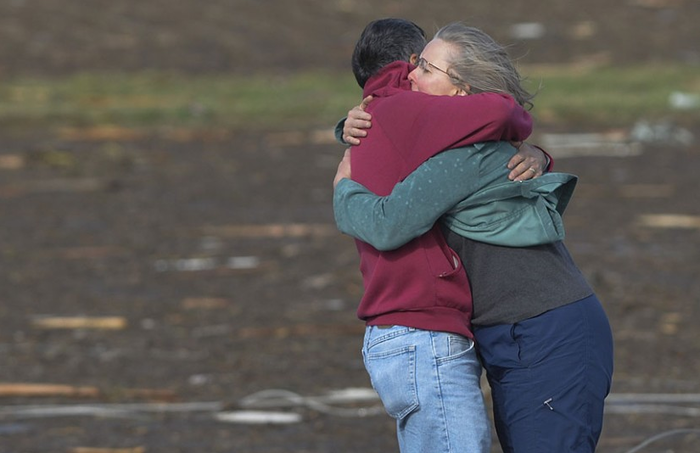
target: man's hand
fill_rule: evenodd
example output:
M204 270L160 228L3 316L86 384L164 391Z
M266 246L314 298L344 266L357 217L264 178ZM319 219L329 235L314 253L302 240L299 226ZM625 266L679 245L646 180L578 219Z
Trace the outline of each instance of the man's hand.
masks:
M511 144L519 150L510 160L507 166L511 171L508 178L514 181L522 181L538 177L542 175L546 169L548 164L548 159L544 152L538 148L524 142L515 142Z
M364 130L371 128L371 115L365 111L368 104L372 101L373 97L370 95L363 99L360 105L355 107L349 111L343 129L343 140L350 145L360 145L360 139L366 136L368 131Z
M351 179L351 162L350 158L351 154L351 148L347 148L344 154L343 158L339 164L333 183L334 190L340 180L346 178Z

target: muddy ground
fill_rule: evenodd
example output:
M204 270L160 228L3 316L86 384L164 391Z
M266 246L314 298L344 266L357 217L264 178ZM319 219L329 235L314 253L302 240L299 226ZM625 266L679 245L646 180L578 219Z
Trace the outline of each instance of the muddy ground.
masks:
M335 231L331 209L331 182L342 148L328 139L331 117L325 129L316 124L303 131L231 132L225 135L154 134L142 137L105 133L62 135L42 130L19 134L4 128L0 141L0 453L97 452L396 452L393 423L387 416L357 409L375 406L376 400L331 401L331 409L313 403L337 390L369 387L359 352L363 327L353 314L362 289L353 242ZM591 1L572 4L553 1L510 3L482 1L465 2L371 1L129 1L7 0L0 3L0 77L64 75L77 72L156 69L189 72L288 72L307 67L345 68L354 40L368 20L388 15L412 18L429 30L455 19L466 19L508 42L513 23L542 22L546 34L532 41L514 41L528 63L700 61L699 3L680 0ZM553 140L544 124L535 138L555 156L557 169L578 174L582 180L566 216L568 247L605 304L616 336L616 375L599 452L625 453L652 436L670 433L639 452L700 452L700 389L700 208L699 204L700 128L686 125L661 142L651 139L632 124L591 149L574 137L574 148ZM300 416L297 423L249 425L220 419L250 407ZM274 388L302 396L279 399L267 407L245 405L246 397ZM68 387L40 388L46 395L27 395L38 388L3 384L54 384ZM592 132L583 123L556 133Z

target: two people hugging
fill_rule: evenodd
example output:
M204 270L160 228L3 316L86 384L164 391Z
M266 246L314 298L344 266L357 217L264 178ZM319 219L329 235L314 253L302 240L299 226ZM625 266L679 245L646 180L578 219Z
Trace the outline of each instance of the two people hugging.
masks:
M565 247L562 215L574 191L577 176L551 172L552 158L540 149L524 142L532 132L531 95L522 87L521 78L504 48L482 31L456 22L440 29L429 43L419 26L404 19L380 19L367 25L353 52L352 67L365 99L335 128L338 140L353 147L346 151L335 176L333 205L337 228L356 239L365 290L356 314L366 323L362 354L370 379L387 412L395 419L401 453L491 452L490 424L479 382L483 365L491 390L496 430L503 452L594 452L601 431L604 401L610 389L613 367L613 339L604 309Z

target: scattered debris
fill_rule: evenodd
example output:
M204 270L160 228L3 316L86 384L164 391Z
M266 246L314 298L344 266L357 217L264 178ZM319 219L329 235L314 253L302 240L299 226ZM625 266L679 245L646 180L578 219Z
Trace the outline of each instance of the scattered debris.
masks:
M193 375L188 378L188 382L190 385L197 386L201 386L210 384L212 380L210 376L202 374L196 374L194 375Z
M305 407L326 414L344 417L363 417L377 415L384 413L384 408L380 403L369 407L336 407L340 404L353 404L379 401L377 393L373 389L363 388L350 388L348 389L332 391L322 396L306 397L290 391L281 389L270 389L255 393L244 398L239 403L241 407L248 408L293 407Z
M81 316L67 317L56 317L42 316L32 320L33 327L43 329L90 329L113 330L120 330L127 327L127 320L123 317L114 316L108 317L85 317Z
M181 305L183 309L188 310L202 309L206 310L226 308L229 304L228 300L223 298L203 297L198 298L187 298L182 301Z
M597 31L597 26L595 22L590 20L588 21L583 21L573 25L571 32L571 36L575 39L580 40L588 39L596 35Z
M682 314L675 312L667 313L662 316L659 322L659 329L663 334L668 335L677 335L680 329L680 325L683 319Z
M556 158L561 158L581 156L596 156L627 157L640 155L642 151L638 143L630 142L626 136L617 132L611 133L584 133L562 134L542 134L541 141L543 147L552 151Z
M189 272L202 271L216 269L218 265L218 261L214 258L182 258L184 259L166 260L158 260L155 264L155 269L160 272L173 271Z
M326 273L308 277L304 279L301 283L301 287L307 289L319 290L327 287L336 282L337 280L336 276L332 273Z
M131 141L145 137L145 133L132 128L127 128L116 126L105 125L92 127L78 128L70 127L59 130L59 136L61 140L84 141Z
M338 144L336 140L334 130L330 129L323 129L319 130L311 131L309 135L309 139L310 143L315 144L324 144L322 145L331 144Z
M199 258L185 258L170 260L157 260L154 266L157 272L162 272L174 271L185 272L191 272L217 270L223 268L234 270L246 270L255 269L260 266L260 258L252 256L240 256L238 257L230 257L226 259L221 259L213 257Z
M580 156L595 156L628 157L637 156L642 153L641 144L657 144L690 146L694 141L694 135L689 130L665 121L654 123L643 120L637 122L629 132L615 131L598 133L542 134L541 139L542 146L553 151L556 157L561 158Z
M282 412L250 411L231 411L229 412L221 412L214 415L215 419L222 422L246 424L287 424L298 423L302 421L302 416L296 413Z
M101 392L95 387L79 387L66 385L50 384L11 383L0 383L0 397L35 397L56 396L79 397L97 397Z
M260 266L260 261L259 257L251 256L240 256L238 257L234 257L228 258L227 263L227 267L230 269L254 269Z
M50 397L95 398L107 395L112 397L117 396L128 398L144 399L154 401L173 401L177 396L173 391L165 389L109 389L109 391L105 391L93 386L75 386L59 384L25 383L0 383L0 397Z
M302 403L310 401L326 404L341 404L365 402L377 401L379 398L375 390L371 388L355 387L328 391L324 396L308 397L303 397L293 392L287 390L277 389L264 390L245 397L239 402L242 407L253 408L286 407L296 406Z
M688 146L692 144L694 140L694 135L688 130L684 128L676 126L669 122L652 123L643 120L637 122L632 129L630 133L630 139L642 143L660 143L670 145L681 145Z
M638 224L645 227L658 228L668 228L691 229L700 229L700 216L676 214L650 214L648 215L642 215L638 217Z
M48 418L72 416L93 416L100 417L137 418L144 414L153 413L157 414L172 413L217 412L224 410L225 404L218 402L192 402L188 403L144 403L114 404L88 404L70 405L60 404L38 405L20 405L0 406L0 417L23 418Z
M16 170L24 168L25 164L25 160L23 156L16 154L7 154L3 155L0 155L0 169L7 170Z
M105 448L83 447L77 447L70 450L70 453L145 453L146 451L145 447L123 448Z
M340 311L345 309L346 307L345 301L342 299L332 299L325 301L323 304L324 309L331 311Z
M542 23L534 22L530 22L526 23L521 23L512 25L510 29L510 35L513 39L528 40L541 39L546 33L545 27Z
M672 108L680 110L689 110L696 109L700 108L700 94L693 93L689 93L674 91L669 96L669 104Z

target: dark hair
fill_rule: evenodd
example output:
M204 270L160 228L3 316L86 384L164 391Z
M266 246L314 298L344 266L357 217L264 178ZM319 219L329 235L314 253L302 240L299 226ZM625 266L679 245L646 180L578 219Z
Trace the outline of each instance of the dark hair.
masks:
M363 87L369 78L376 74L385 66L395 61L409 61L412 54L420 54L426 44L425 33L419 26L409 20L391 18L372 21L368 24L362 33L357 43L352 56L352 69L358 84Z

